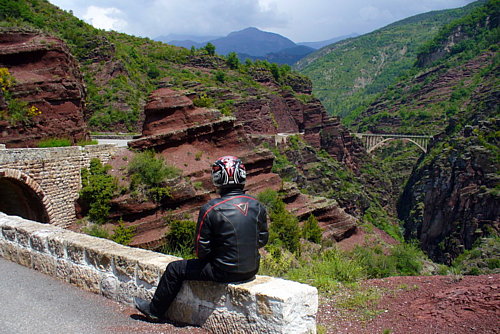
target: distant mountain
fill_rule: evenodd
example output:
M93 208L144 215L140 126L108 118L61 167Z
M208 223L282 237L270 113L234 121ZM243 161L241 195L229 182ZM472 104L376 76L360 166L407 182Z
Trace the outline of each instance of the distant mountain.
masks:
M174 34L170 34L168 35L164 35L154 38L154 40L174 45L179 46L181 46L171 42L192 42L196 43L203 44L211 40L221 38L221 36L200 36L192 35ZM189 48L191 47L190 45Z
M350 38L358 37L360 35L356 33L351 33L353 34L345 35L326 40L322 41L312 42L304 42L296 43L299 45L306 46L315 49L319 49L325 46L344 40Z
M251 27L242 30L230 33L225 37L221 37L210 39L206 37L200 37L181 35L169 35L165 37L158 37L156 40L165 42L172 45L183 47L189 49L194 46L196 48L202 48L209 42L215 46L217 54L226 55L232 52L236 52L241 60L249 59L254 60L266 60L277 63L291 65L315 50L310 47L296 44L289 39L278 34L269 32L262 31L256 28ZM175 37L175 39L168 39L168 37Z
M309 47L303 46L297 46L290 48L281 50L277 52L268 53L264 56L254 56L242 53L237 53L239 59L242 61L249 59L253 61L258 60L266 60L272 63L293 65L298 61L309 54L315 51L315 49Z
M411 68L417 59L418 50L444 26L454 20L468 14L475 8L482 4L486 1L477 1L462 8L429 12L411 17L394 23L373 32L354 38L341 41L325 47L299 60L295 67L303 74L307 75L313 81L313 92L321 101L331 114L341 116L347 125L354 111L361 109L368 105L373 99L407 70Z
M297 45L294 42L287 38L275 33L265 32L255 28L246 28L244 30L233 32L225 37L216 39L211 41L210 42L216 46L217 53L224 55L226 55L231 52L243 53L254 56L264 56L269 53L276 52L289 48L293 48Z

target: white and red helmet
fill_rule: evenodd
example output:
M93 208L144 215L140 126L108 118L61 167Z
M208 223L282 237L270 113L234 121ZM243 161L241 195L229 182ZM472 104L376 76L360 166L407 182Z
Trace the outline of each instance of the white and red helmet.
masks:
M244 165L240 159L234 156L223 156L218 159L213 163L212 168L212 179L213 183L216 187L220 187L244 185L246 181L246 169Z

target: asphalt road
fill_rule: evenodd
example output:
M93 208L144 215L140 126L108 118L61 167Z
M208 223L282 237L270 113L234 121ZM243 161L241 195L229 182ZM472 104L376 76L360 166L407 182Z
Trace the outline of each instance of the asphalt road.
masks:
M100 144L114 144L119 147L128 147L128 142L132 140L130 139L97 139L99 145Z
M33 270L0 258L0 334L59 334L74 334L143 333L207 333L200 328L186 327L178 327L168 324L155 324L146 322L133 308L110 300L98 295L81 290L62 281Z

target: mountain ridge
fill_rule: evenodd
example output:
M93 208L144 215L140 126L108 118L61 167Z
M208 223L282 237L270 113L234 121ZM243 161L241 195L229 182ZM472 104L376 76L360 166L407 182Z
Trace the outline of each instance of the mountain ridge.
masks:
M310 77L313 82L313 92L322 102L331 114L342 116L344 124L349 124L350 116L356 109L365 107L400 75L413 66L419 49L423 45L437 33L441 27L450 22L465 15L486 1L482 0L457 9L434 11L417 15L398 21L369 33L358 37L347 39L325 47L299 60L294 66L298 71Z

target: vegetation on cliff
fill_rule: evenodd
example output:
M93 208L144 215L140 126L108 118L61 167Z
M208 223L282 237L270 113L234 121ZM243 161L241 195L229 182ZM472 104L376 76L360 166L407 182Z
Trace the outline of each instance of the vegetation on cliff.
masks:
M498 71L498 49L499 37L498 28L500 5L499 0L491 0L467 15L445 27L429 42L421 50L417 57L419 61L399 81L392 85L373 103L361 112L354 115L352 126L362 131L401 133L419 133L436 135L426 155L409 154L418 162L406 184L399 206L400 217L404 220L405 238L418 240L421 246L432 259L448 264L466 249L471 249L479 238L498 234L496 224L499 214L495 204L498 200L498 176L496 172L499 166L498 135L498 102L499 98ZM401 147L385 150L381 156L387 163L396 148L401 153Z
M387 87L393 83L403 72L411 68L415 62L421 46L434 36L442 26L468 13L484 1L480 1L459 9L436 11L418 15L397 22L368 34L342 41L323 48L299 61L295 66L302 73L310 77L313 82L313 92L322 102L330 113L341 116L345 125L352 121L351 113L362 110Z

